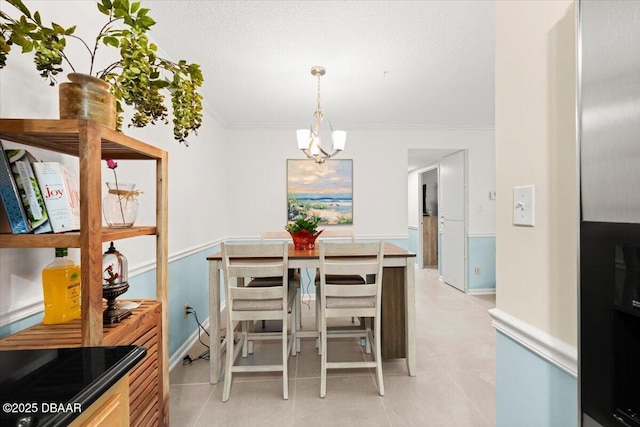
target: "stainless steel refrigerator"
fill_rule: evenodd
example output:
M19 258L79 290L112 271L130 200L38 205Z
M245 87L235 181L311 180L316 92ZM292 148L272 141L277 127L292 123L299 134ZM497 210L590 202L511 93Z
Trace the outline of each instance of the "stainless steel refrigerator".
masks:
M578 115L580 147L581 226L580 233L580 288L579 382L581 421L583 426L640 426L640 0L610 0L604 1L584 0L579 3L579 62Z

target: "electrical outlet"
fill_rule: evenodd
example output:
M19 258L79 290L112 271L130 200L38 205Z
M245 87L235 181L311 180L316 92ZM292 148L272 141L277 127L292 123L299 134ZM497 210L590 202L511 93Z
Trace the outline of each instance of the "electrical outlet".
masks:
M480 275L481 271L480 266L476 266L475 269L475 275Z
M185 303L184 308L184 317L187 318L189 314L190 307L188 303Z

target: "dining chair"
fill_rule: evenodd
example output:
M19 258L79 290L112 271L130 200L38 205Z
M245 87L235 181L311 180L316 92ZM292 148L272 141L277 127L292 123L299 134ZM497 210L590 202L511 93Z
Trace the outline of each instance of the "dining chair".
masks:
M300 269L289 269L288 281L290 287L296 287L298 290L298 296L296 300L296 312L297 316L296 321L296 327L298 331L302 328L301 311L301 299L302 297ZM277 241L281 241L290 242L291 238L290 234L285 231L264 231L260 233L260 241L261 243ZM256 278L253 282L252 280L254 286L262 286L267 285L272 286L276 284L280 278L276 277L276 278L270 277L272 278ZM264 321L263 323L263 329L265 326Z
M383 260L384 252L383 242L365 243L333 243L320 241L320 316L321 364L321 384L320 397L326 396L327 369L375 368L379 395L384 395L381 354L381 336L380 327ZM327 345L328 338L341 337L346 336L344 332L327 331L327 319L341 317L361 317L373 319L373 331L370 326L363 330L355 330L351 336L361 337L364 333L372 343L373 361L341 362L327 362L329 349ZM331 282L330 278L342 274L356 274L373 279L364 284L348 284Z
M289 328L288 317L290 310L295 320L297 288L288 286L288 244L241 244L229 245L222 243L221 248L226 295L226 314L227 320L226 343L226 363L222 402L229 401L233 372L249 372L282 371L283 385L283 398L288 400L288 358L290 354L295 355L296 326ZM234 364L240 350L248 340L270 339L278 339L282 341L282 359L280 364L264 365L238 366ZM254 322L258 320L282 320L282 332L272 332L250 333L244 327L240 333L235 332L237 322ZM238 278L261 278L263 277L279 277L280 284L273 286L237 286Z
M353 229L337 228L335 229L325 229L319 237L320 241L330 240L341 241L346 238L351 242L355 242L355 237ZM328 278L331 283L351 284L363 284L367 281L363 277L357 274L343 274L339 275L333 275ZM315 282L316 290L316 312L319 312L318 303L319 299L318 294L318 290L320 286L320 279L319 270L316 270ZM370 353L370 343L367 337L365 343L367 353ZM352 323L355 323L355 318L351 318ZM319 323L317 322L318 329L319 329ZM316 322L318 318L316 317Z

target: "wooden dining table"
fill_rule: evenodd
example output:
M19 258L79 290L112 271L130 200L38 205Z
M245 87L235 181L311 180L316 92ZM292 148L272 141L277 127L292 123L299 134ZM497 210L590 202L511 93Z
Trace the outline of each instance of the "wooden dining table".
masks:
M381 314L381 350L383 359L406 358L408 375L416 376L415 301L415 254L393 244L385 242L384 248ZM207 257L209 268L210 357L210 384L216 384L220 378L221 368L221 353L225 344L221 339L221 304L220 291L222 267L222 256L220 251ZM289 244L288 259L289 268L319 268L319 249L305 250L295 250L293 244Z

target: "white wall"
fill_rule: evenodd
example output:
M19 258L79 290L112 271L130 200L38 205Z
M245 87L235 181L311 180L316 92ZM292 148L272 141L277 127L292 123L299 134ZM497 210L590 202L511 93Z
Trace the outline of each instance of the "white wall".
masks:
M169 151L169 252L171 257L178 257L226 238L255 237L263 230L279 230L286 224L286 158L303 158L295 140L295 130L226 130L219 127L210 114L206 114L199 136L191 139L190 148L183 147L173 140L170 126L159 125L142 129L124 129L127 134ZM386 238L402 238L407 236L408 217L407 174L408 149L437 148L465 148L469 150L470 182L474 189L470 194L470 206L475 206L493 187L493 130L434 131L420 130L377 131L349 130L346 149L339 158L353 158L354 176L354 230L359 235ZM9 57L7 67L0 72L0 118L57 118L57 87L51 88L38 76L30 56L14 51ZM31 304L31 310L41 310L40 270L53 258L52 250L0 249L0 325L13 318L16 308ZM139 223L151 222L155 211L153 165L122 161L117 171L119 179L133 181L143 190ZM120 241L117 246L128 257L132 274L152 268L155 253L152 237ZM68 2L46 1L29 1L30 7L62 25L68 25ZM102 24L94 1L74 2L74 14L84 16L77 32ZM470 232L494 232L494 215L489 203L483 214L471 214ZM37 152L43 160L60 160L73 165L76 160L45 152ZM111 171L103 167L103 182L112 179ZM70 55L81 53L70 44ZM77 250L71 253L77 258Z
M495 166L494 133L488 130L478 130L474 131L424 132L420 137L422 146L411 145L407 148L458 148L467 150L468 168L469 203L467 208L469 213L469 234L490 234L495 233L496 201L489 199L489 191L495 191ZM408 196L408 226L419 227L422 209L421 200L421 189L419 183L420 168L408 173L407 180Z
M486 193L493 188L493 130L455 131L377 131L349 130L345 151L339 155L339 159L353 159L353 186L354 220L353 227L357 235L388 237L407 237L408 193L407 169L408 150L418 148L441 148L460 147L470 149L471 174L474 191ZM286 223L286 158L305 158L297 148L295 140L295 130L238 130L229 132L229 159L243 159L227 163L229 179L229 205L228 230L230 236L237 237L257 236L261 230L280 230ZM494 215L489 203L487 208L481 215L474 215L470 225L475 232L494 232ZM474 203L482 196L473 194ZM417 208L413 214L417 225ZM413 194L417 196L417 186Z
M126 134L168 151L169 155L169 257L178 257L222 239L226 234L225 212L226 185L227 179L223 165L225 157L225 131L214 121L213 116L205 111L203 125L197 137L190 137L188 148L174 140L171 125L158 125L140 129L124 128ZM0 327L15 318L42 311L41 269L54 258L53 249L0 249ZM8 58L7 65L0 73L0 118L58 118L58 87L49 87L36 71L31 55L21 54L19 48L14 47ZM118 161L118 179L122 182L135 182L141 191L138 224L153 224L155 220L155 162ZM155 240L152 236L119 241L116 246L127 256L131 275L155 267ZM60 7L61 2L28 2L31 9L40 11L43 17L66 25L65 15L69 13L68 6ZM101 15L95 11L96 3L92 2L74 2L74 12L83 15L78 31L102 24ZM29 148L41 160L62 161L77 169L77 159ZM112 180L113 172L103 165L102 181ZM70 39L68 45L69 53L74 56L81 54ZM70 250L70 255L79 260L78 250ZM67 81L63 73L58 81ZM3 4L3 11L10 8Z
M576 161L575 105L576 93L576 43L575 2L566 0L550 2L528 1L496 1L496 158L497 206L496 228L497 232L497 308L573 346L577 346L577 257L578 201ZM536 204L535 227L517 227L512 224L513 186L535 184Z

